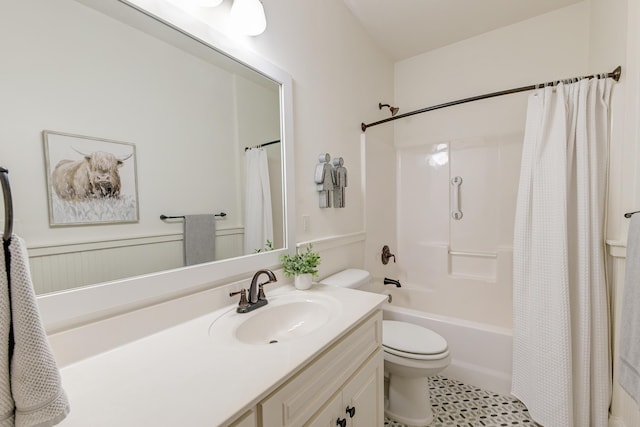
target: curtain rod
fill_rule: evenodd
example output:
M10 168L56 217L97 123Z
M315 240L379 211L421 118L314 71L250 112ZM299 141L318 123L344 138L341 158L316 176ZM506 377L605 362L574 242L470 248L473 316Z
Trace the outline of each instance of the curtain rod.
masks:
M251 148L261 148L270 145L282 142L279 140L276 140L262 144L259 145L254 147L245 147L244 151L246 151L250 149Z
M361 123L362 132L365 132L367 128L392 121L402 118L452 106L479 100L526 91L533 90L539 87L554 85L562 81L598 77L598 75L591 75L589 76L585 76L538 84L531 85L502 91L462 99L424 108L406 113L390 117L386 119L370 123L369 124ZM607 78L611 77L618 82L622 71L621 66L618 66L614 71L606 74Z

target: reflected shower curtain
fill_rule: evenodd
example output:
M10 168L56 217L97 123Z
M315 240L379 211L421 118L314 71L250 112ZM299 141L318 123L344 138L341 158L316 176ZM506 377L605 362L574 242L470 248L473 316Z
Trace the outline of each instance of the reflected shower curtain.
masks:
M606 427L611 390L608 307L605 270L604 231L608 152L609 117L609 103L612 79L586 79L578 82L539 89L529 96L514 233L514 281L513 368L512 393L524 403L535 421L549 427Z
M244 254L250 254L254 253L259 249L264 249L268 241L273 242L273 225L269 176L267 154L265 150L261 148L253 148L245 151L246 167L246 184L245 205Z

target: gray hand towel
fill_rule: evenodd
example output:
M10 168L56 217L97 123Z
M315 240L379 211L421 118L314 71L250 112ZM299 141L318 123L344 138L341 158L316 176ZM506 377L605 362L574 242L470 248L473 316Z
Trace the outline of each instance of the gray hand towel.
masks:
M61 378L41 321L29 271L27 254L25 245L20 237L13 235L8 249L9 257L4 250L0 252L0 359L0 427L48 427L60 423L69 412L69 404L61 383ZM7 272L5 260L10 257L10 267ZM9 332L12 327L12 337Z
M184 221L184 261L185 266L214 261L215 259L215 238L216 232L215 228L216 224L216 217L212 214L202 214L200 215L186 215Z
M627 240L625 283L623 294L624 297L621 316L621 329L619 341L620 362L618 372L618 382L640 406L640 213L632 217L629 228Z

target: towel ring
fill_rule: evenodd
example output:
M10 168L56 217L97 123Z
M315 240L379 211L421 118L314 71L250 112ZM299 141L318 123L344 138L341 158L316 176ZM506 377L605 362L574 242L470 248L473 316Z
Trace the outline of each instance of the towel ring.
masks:
M11 191L8 176L8 170L3 167L0 167L0 177L3 193L4 200L5 220L4 228L3 239L6 242L10 240L13 232L13 208Z

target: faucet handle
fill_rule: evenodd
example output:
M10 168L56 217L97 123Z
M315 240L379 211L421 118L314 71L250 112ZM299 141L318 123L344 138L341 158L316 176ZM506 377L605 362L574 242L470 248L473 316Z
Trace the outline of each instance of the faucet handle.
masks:
M266 300L266 296L264 292L263 285L264 285L271 282L264 282L266 283L259 284L258 299L259 300Z
M247 298L246 291L243 287L240 291L232 292L228 295L231 297L240 294L240 300L238 306L239 307L248 307L249 305Z

